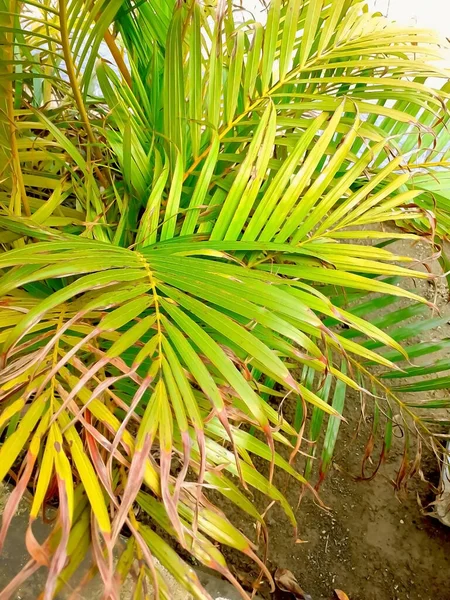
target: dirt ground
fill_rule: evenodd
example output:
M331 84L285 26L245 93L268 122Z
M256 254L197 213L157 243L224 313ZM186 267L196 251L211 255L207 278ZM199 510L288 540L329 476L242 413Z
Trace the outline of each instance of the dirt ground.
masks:
M293 572L304 590L315 600L327 600L333 598L333 588L343 589L352 600L450 600L450 530L435 519L423 515L416 500L416 492L424 502L432 500L432 496L427 490L425 485L411 484L408 496L401 501L395 497L393 486L389 480L398 467L400 457L393 455L380 475L370 482L356 482L350 476L335 469L331 471L321 490L321 498L331 509L329 515L307 498L303 501L298 512L299 537L307 543L295 545L289 525L278 510L269 517L271 566L275 569L280 566ZM353 474L359 474L362 455L362 447L353 441L351 431L347 431L341 438L336 461L340 467ZM423 467L426 474L436 483L439 477L434 457L428 456ZM290 489L288 495L289 501L296 502L295 489Z
M418 503L418 497L424 506L435 499L428 485L416 479L409 484L408 494L400 498L396 495L391 479L395 477L401 458L400 441L378 474L372 481L355 481L354 477L360 475L365 439L363 432L354 440L355 422L343 426L335 457L335 467L331 469L320 491L320 498L330 508L328 512L319 507L310 496L304 497L296 513L298 524L297 538L304 543L297 543L292 527L279 507L274 505L267 517L269 533L269 569L273 572L279 567L292 571L302 588L314 600L331 600L335 598L333 589L344 590L351 600L450 600L450 529L434 518L426 515ZM248 584L256 575L250 563L233 553L227 552L227 557L241 581ZM281 490L288 485L286 495L292 506L297 506L300 488L283 474L276 479ZM425 476L437 486L439 480L439 472L435 456L430 453L423 460L422 466ZM264 599L293 600L293 596L288 594L272 595L264 588L259 591ZM250 527L246 519L235 512L233 520L251 535ZM262 507L261 498L255 497L255 503ZM355 414L360 412L355 399Z
M392 450L377 476L371 481L355 481L361 470L361 464L371 427L370 420L362 425L359 395L350 394L346 402L345 415L349 424L342 424L334 458L334 464L320 490L320 499L331 509L327 513L313 501L311 495L303 499L296 514L299 524L298 537L305 543L296 543L292 528L282 510L276 506L268 513L270 544L268 565L273 573L279 567L291 570L302 588L314 600L330 600L335 598L333 590L337 588L345 591L351 600L450 600L450 529L434 518L426 515L424 508L435 499L431 486L417 477L408 484L408 494L396 495L393 483L401 462L403 446L400 429L394 437ZM436 297L441 313L450 315L450 310L445 280L438 282L438 293L427 283L416 284L416 290L431 299ZM429 449L424 449L422 464L424 477L436 487L439 483L438 461ZM283 490L292 506L297 506L300 491L293 480L278 473L276 484ZM229 552L227 557L244 583L251 580L251 566ZM420 244L412 249L404 241L391 248L401 254L412 254L421 259L429 255L429 247ZM450 336L450 326L445 326L438 331L428 332L422 339L435 339ZM288 594L270 595L267 589L260 592L264 598L292 600L293 596ZM237 523L249 532L245 517L235 514ZM442 397L446 392L431 393L426 397ZM262 499L255 497L255 503L259 505ZM438 265L432 268L439 272ZM374 457L378 456L376 447Z

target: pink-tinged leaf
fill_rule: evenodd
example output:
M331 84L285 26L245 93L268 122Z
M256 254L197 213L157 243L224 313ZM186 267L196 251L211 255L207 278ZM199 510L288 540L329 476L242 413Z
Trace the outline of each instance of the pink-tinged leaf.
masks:
M269 424L268 424L263 427L263 431L265 434L267 443L270 449L271 453L271 458L269 472L269 483L272 484L274 472L275 464L275 449L273 437L271 428Z
M173 438L173 417L171 407L169 403L167 387L162 379L158 386L157 403L158 401L159 423L160 463L161 493L164 506L181 545L186 548L186 542L182 525L178 513L177 506L170 493L170 474L172 450ZM178 410L178 421L183 423L185 419L184 413L180 414ZM172 401L176 403L177 397L172 393ZM169 385L173 382L169 378ZM179 403L176 408L180 408ZM174 407L175 415L177 411ZM187 435L187 428L185 432Z
M134 538L130 537L126 542L124 550L120 549L120 555L116 567L116 573L122 585L125 582L131 570L133 563L135 559L136 549L136 542Z
M154 559L145 540L139 532L134 526L128 518L127 520L127 524L135 539L143 555L152 576L152 583L154 591L154 600L160 600L159 587L158 574L155 565Z
M25 491L26 491L28 483L32 474L36 459L37 458L28 451L25 461L25 468L19 480L16 484L8 499L3 511L1 528L0 533L0 553L1 553L5 539L7 535L11 521L14 516Z
M50 564L49 571L45 587L44 596L44 600L52 600L58 577L65 565L67 558L67 546L69 538L71 526L71 514L69 500L66 487L66 481L57 474L59 498L59 520L61 532L61 537L58 545L52 557Z
M49 342L39 350L34 353L26 355L22 360L21 368L17 369L17 367L21 364L17 362L4 369L2 374L4 375L14 366L13 378L22 372L26 371L34 365L43 361L45 356L49 353L65 331L77 322L85 313L83 312L76 315L65 323L58 330L51 338ZM40 387L38 395L39 395L58 370L60 368L56 365L47 375ZM75 352L85 343L87 339L92 339L93 335L92 331L88 336L80 341ZM66 362L71 358L69 356L65 362ZM35 343L35 338L32 343Z
M157 434L160 417L160 398L164 384L160 378L155 387L155 389L147 405L136 437L136 449L141 449L146 441L147 437L150 438L152 444Z
M93 330L85 337L81 339L78 343L65 353L63 357L53 367L42 382L38 391L39 392L45 389L48 384L64 365L68 363L73 356L88 342L98 335L99 331L97 330ZM58 341L65 331L84 315L84 313L79 313L63 325L55 334L42 352L42 356L39 357L40 360L49 353Z
M198 527L198 507L202 499L202 485L204 480L206 469L206 450L205 437L203 429L196 429L196 437L199 448L199 454L200 458L199 469L198 483L196 492L197 500L196 505L194 510L193 529L194 537L197 533Z
M18 598L15 594L16 590L36 572L41 566L36 560L31 559L0 593L1 600L8 600ZM50 556L51 551L55 549L60 538L61 532L60 524L58 523L42 545L43 550L46 555ZM77 500L77 505L80 511L84 510L85 504L79 501L79 496ZM39 595L38 600L43 600L45 591Z
M175 505L178 505L181 488L185 480L189 466L190 458L190 449L191 445L189 433L188 431L182 431L181 435L183 451L183 462L182 467L177 477L173 497L173 501Z
M87 386L96 373L108 363L108 359L101 359L92 366L78 381L74 388L70 390L69 394L60 407L55 413L52 419L54 423L62 412L67 409L69 402L75 398L78 393ZM112 385L129 374L128 373L117 376L108 378L95 387L91 395L90 401L82 407L67 427L74 425L84 412L90 403Z
M104 536L110 536L111 530L110 518L108 512L108 508L104 498L104 493L91 462L85 451L83 441L74 427L70 427L64 430L64 435L69 446L74 466L78 473L81 482L83 486L95 517ZM66 425L69 420L68 414L63 413L60 418L61 425Z
M196 437L199 449L200 459L199 478L198 480L199 486L200 489L203 482L206 470L206 447L204 431L202 430L196 430Z
M74 507L74 491L71 466L63 448L63 441L61 433L59 429L56 425L52 425L52 430L55 437L54 448L55 446L55 468L58 486L59 502L59 517L58 522L61 532L59 542L52 556L44 594L44 600L52 600L57 582L58 577L65 565L67 558L67 546L71 530Z
M292 464L300 449L303 439L304 430L306 425L307 409L307 405L304 397L300 394L300 399L302 403L302 421L300 425L296 440L295 446L291 453L289 457L289 463Z
M95 469L96 473L106 490L110 490L112 487L112 483L107 469L98 449L97 442L90 429L86 429L86 441L90 456ZM90 414L88 410L86 416L89 420L89 426L90 424Z
M139 491L143 481L146 463L152 443L151 437L147 436L141 449L135 451L128 474L128 478L119 509L113 523L111 542L111 546L113 546L125 522L131 507Z
M161 489L164 506L174 529L178 535L178 540L183 547L186 547L186 542L181 522L178 515L177 506L170 494L169 489L170 470L171 462L171 453L161 450L160 462Z
M83 576L79 583L67 599L68 600L80 600L80 597L88 584L97 574L97 568L94 564ZM37 599L41 600L41 598Z
M39 567L41 566L45 566L49 567L50 563L50 556L48 547L44 545L39 544L34 535L32 531L32 523L30 523L27 529L26 535L25 537L26 547L30 555Z
M113 555L110 540L107 540L107 557L105 558L103 549L100 543L99 525L93 513L91 513L91 534L92 550L95 562L100 574L104 587L104 598L108 598L110 600L120 600L119 595L119 577L115 574L114 570Z
M34 560L29 560L26 564L12 580L8 584L0 593L1 600L8 600L17 598L17 595L15 595L16 590L36 572L41 566Z
M249 548L243 552L248 556L260 567L262 574L264 574L270 586L270 591L273 593L275 590L275 584L271 574L266 565L251 548Z
M142 525L140 531L143 539L151 551L161 563L173 576L178 581L183 585L194 595L197 600L212 600L210 594L202 587L197 574L191 566L187 565L175 551L157 534L148 526Z
M112 465L114 456L119 445L123 437L123 434L127 427L129 421L134 415L136 409L144 394L149 387L153 379L154 378L148 376L143 379L141 384L136 392L124 418L121 423L116 433L110 450L109 451L109 456L107 465L109 476L112 480Z
M225 409L224 409L216 413L221 423L225 429L229 437L231 443L239 478L242 485L244 489L248 491L248 487L244 477L243 478L242 472L238 450L236 446L228 419L228 417Z
M116 460L125 467L129 468L129 463L118 450L113 451L112 443L94 427L88 420L81 416L79 420L85 430L109 453L113 453ZM67 397L68 393L60 384L56 384L56 388L63 399ZM73 400L69 405L69 407L73 413L78 413L78 406ZM122 445L125 447L127 452L129 452L129 447L121 440ZM89 409L87 410L85 415L90 415ZM115 434L115 429L111 431Z
M228 580L231 584L239 593L244 600L251 600L251 598L243 588L237 578L232 574L230 570L219 563L216 560L212 559L208 562L208 567L216 571L223 577Z

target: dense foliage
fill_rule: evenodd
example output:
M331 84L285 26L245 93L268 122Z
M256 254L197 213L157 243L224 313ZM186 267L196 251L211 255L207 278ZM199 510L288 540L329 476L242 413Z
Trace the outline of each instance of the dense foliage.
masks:
M41 566L49 569L43 598L50 600L64 587L90 548L108 598L119 598L119 587L130 571L136 576L136 598L147 598L146 580L152 580L160 598L168 598L167 587L153 559L157 558L198 600L208 598L194 571L167 542L170 537L197 560L228 578L246 595L227 566L219 545L227 545L250 556L266 571L256 548L207 497L212 487L257 522L262 547L266 532L264 520L248 493L253 487L282 506L295 527L295 513L273 481L275 467L312 492L330 465L349 387L365 396L365 409L373 414L374 432L385 436L381 459L389 451L394 413L404 419L403 426L438 447L430 426L431 409L447 407L447 400L402 402L396 392L445 388L449 379L447 358L420 368L407 365L406 340L444 321L421 296L400 282L433 277L410 258L388 250L390 241L424 239L432 253L446 261L439 245L450 229L447 121L447 74L429 62L440 53L432 32L400 27L352 0L272 0L263 25L228 1L174 0L2 0L0 4L0 208L0 334L1 352L0 477L15 485L1 520L0 547L22 496L31 494L30 525L25 539L31 559L3 592L2 598L13 598L17 587ZM50 506L58 507L55 529L42 545L33 536L33 521ZM399 488L418 467L411 452L415 437L406 435L407 450L396 482ZM409 359L449 348L449 340L412 344ZM112 553L125 526L131 537L117 564ZM414 377L410 386L391 386L399 374ZM446 83L438 92L426 83L431 76ZM254 456L267 462L266 472L256 469ZM424 318L410 326L408 319L420 313Z

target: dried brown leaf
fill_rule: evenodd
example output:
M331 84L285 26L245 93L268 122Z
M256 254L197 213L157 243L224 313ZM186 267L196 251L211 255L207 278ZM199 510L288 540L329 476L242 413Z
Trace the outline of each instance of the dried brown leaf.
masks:
M349 600L349 598L347 594L341 590L337 589L335 589L334 592L338 600Z
M275 571L274 579L276 584L278 588L282 591L291 593L296 598L300 600L312 600L312 597L308 594L305 593L299 585L293 573L287 569L279 568Z

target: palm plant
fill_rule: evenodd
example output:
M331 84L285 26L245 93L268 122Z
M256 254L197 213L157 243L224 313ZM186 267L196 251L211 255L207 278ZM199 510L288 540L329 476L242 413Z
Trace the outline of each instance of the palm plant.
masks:
M272 0L264 26L250 18L242 22L231 2L190 0L44 0L1 0L1 147L2 156L0 240L5 251L0 255L1 416L0 480L6 478L15 485L2 518L1 547L23 494L33 494L26 543L31 559L3 592L5 600L38 568L49 568L43 598L50 599L65 588L90 547L108 598L118 598L121 585L130 572L136 579L136 598L146 598L148 579L161 599L170 597L155 557L198 599L209 598L193 570L168 543L170 537L199 562L228 578L247 597L227 566L219 546L225 544L252 557L272 581L254 545L207 496L210 487L250 515L265 540L265 520L247 494L254 488L281 505L295 527L295 514L273 479L276 466L313 494L313 458L320 458L320 481L329 465L341 423L347 387L364 393L374 412L374 429L385 421L385 451L389 450L393 407L423 439L438 443L421 403L401 401L392 382L408 359L404 341L415 333L402 322L431 304L398 281L432 276L409 267L413 260L384 248L390 240L418 240L431 218L427 182L417 185L418 177L444 180L437 165L416 166L426 148L446 154L447 88L431 89L426 79L447 76L429 61L439 53L433 33L393 25L353 0ZM42 545L33 536L33 522L51 503L59 506L55 529ZM412 345L410 358L449 347L448 339L433 345ZM117 564L112 554L125 525L132 534ZM403 304L377 324L370 312L399 301ZM446 371L450 366L445 359L438 366L405 371L410 376ZM296 457L305 449L305 434L311 440L301 474ZM393 222L414 232L385 231L380 223ZM265 474L255 469L253 455L268 462ZM430 316L419 327L436 326L440 317ZM445 220L439 220L439 236L449 233ZM433 383L444 388L445 375Z

